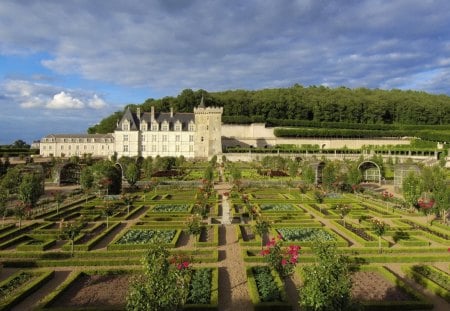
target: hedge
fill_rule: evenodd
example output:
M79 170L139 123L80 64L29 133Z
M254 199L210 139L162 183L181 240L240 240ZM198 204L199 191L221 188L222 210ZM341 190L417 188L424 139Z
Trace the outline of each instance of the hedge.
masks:
M186 304L183 306L183 310L196 310L213 311L218 309L219 289L219 275L218 268L216 267L201 267L203 268L207 268L211 269L212 274L211 275L211 290L210 303L208 304Z
M408 277L412 279L419 284L432 292L437 295L441 297L450 303L450 292L436 283L432 280L418 272L414 271L412 267L407 267L403 266L402 269L407 275ZM450 276L444 272L432 266L427 266L428 268L433 270L442 275L445 275L448 284L450 284Z
M257 286L254 277L252 269L254 267L247 267L246 271L247 277L247 282L251 300L254 306L254 311L261 311L292 310L292 306L287 302L287 296L284 287L284 285L278 274L273 271L271 271L272 276L279 290L281 297L282 301L278 302L261 302Z
M24 286L18 287L21 289L15 292L6 299L0 303L0 310L9 310L20 302L28 296L40 288L41 286L54 277L54 271L45 271L43 272L32 272L37 276L31 282L27 282Z

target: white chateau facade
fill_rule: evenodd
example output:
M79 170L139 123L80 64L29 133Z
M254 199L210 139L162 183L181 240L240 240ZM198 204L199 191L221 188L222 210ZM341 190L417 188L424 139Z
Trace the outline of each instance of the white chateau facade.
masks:
M177 157L182 155L187 158L207 159L222 153L221 128L221 117L224 109L220 107L205 107L202 99L200 105L194 109L194 113L174 113L173 109L166 113L156 113L153 106L150 112L141 112L139 107L134 113L128 108L118 123L114 133L108 134L82 134L78 135L68 134L52 134L40 139L40 155L46 157L52 156L59 157L81 156L85 154L90 154L95 157L111 157L116 153L119 158L123 156L140 156L144 157L153 156L173 156Z

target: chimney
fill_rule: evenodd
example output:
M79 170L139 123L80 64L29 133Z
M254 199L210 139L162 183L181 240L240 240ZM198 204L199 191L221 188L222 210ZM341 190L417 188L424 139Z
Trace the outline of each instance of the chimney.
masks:
M170 117L173 118L173 107L170 107Z
M154 106L151 106L151 122L154 122L155 118L155 111Z
M137 114L137 118L140 122L141 118L141 112L140 107L137 107L136 114Z

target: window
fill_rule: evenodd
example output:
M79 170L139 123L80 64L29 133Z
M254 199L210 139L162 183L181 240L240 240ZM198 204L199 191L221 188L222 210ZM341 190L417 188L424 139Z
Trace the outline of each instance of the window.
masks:
M156 122L152 124L152 129L151 127L152 131L158 131L158 125Z
M189 126L188 130L191 131L195 131L195 127L193 123L190 123Z
M49 150L52 150L52 146L49 146Z
M71 150L71 145L70 146L69 144L68 149Z
M175 151L178 152L180 151L180 145L176 145L175 147Z
M189 141L192 142L194 141L194 135L189 135Z
M175 131L181 131L181 124L177 123L176 125L175 123Z
M145 122L141 123L141 131L147 131L147 124L148 123Z
M157 140L157 135L152 135L152 142L156 142Z
M201 141L203 142L204 141L204 137L201 137Z
M124 121L122 125L122 130L125 131L129 131L129 126L128 121Z
M87 146L85 144L84 146L84 150L87 150Z
M128 145L123 145L123 150L124 152L128 152Z
M165 142L167 142L167 135L163 135L162 137L162 141Z
M180 140L180 135L176 135L175 140L177 142L181 141Z
M144 141L145 141L145 135L141 135L141 140Z
M156 152L156 145L152 145L152 152Z
M163 123L162 127L162 131L168 131L169 129L169 125L167 123Z
M128 141L128 135L123 135L123 141Z
M162 151L165 152L167 152L167 145L163 145L162 147Z
M62 144L60 148L62 150L64 150L64 146Z
M189 148L189 152L193 152L193 145L190 145Z
M104 150L104 146L105 147L103 144L101 149Z
M144 151L146 150L145 145L142 145L142 146L141 150Z

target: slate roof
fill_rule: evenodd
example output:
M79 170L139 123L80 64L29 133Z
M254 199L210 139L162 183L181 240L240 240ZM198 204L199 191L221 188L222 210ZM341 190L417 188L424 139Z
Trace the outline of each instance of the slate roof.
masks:
M173 116L171 118L171 113L167 112L155 113L155 120L160 125L165 121L169 123L169 130L173 130L176 122L179 121L182 125L182 130L187 132L189 123L195 121L194 113L173 113ZM117 130L122 130L122 124L124 120L130 120L130 130L138 130L140 127L140 122L144 120L149 124L148 129L150 132L151 128L151 113L147 112L141 113L140 121L135 112L134 114L128 107L125 113L121 120L118 124Z

